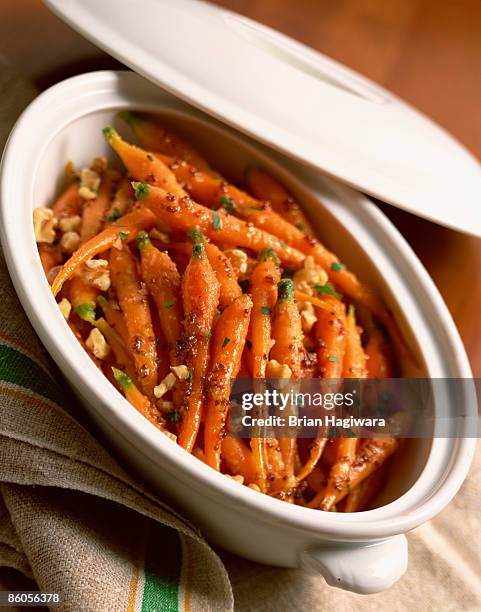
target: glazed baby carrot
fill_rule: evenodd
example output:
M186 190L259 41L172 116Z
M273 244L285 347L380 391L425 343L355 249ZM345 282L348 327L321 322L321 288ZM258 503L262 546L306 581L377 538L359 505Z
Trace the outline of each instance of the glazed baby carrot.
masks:
M74 273L79 266L87 260L115 246L122 248L122 244L126 244L134 239L140 230L150 229L154 226L156 219L151 211L141 207L137 207L130 213L121 218L100 233L89 240L78 249L63 266L54 281L51 288L53 295L56 296L64 284Z
M163 419L160 413L147 397L140 392L127 374L116 368L112 367L112 370L116 381L128 401L135 409L160 430L165 432Z
M82 213L82 222L80 234L81 243L84 243L96 235L100 230L103 224L107 211L109 207L114 184L120 179L120 175L116 170L106 169L103 174L97 196L84 202Z
M219 299L220 287L213 270L206 255L204 243L200 242L193 245L192 256L182 279L182 294L184 314L184 326L183 341L186 360L191 375L191 379L183 407L183 416L180 429L179 444L190 452L194 446L200 425L203 409L203 394L209 359L209 351L210 339Z
M241 362L241 358L245 343L252 306L252 299L245 294L239 297L222 312L214 327L211 350L212 356L206 391L207 404L206 408L204 434L204 450L205 462L218 471L220 470L221 448L221 443L225 428L225 423L230 403L229 399L231 380L237 377Z
M352 463L349 476L349 487L343 486L332 493L330 500L330 507L344 498L356 487L380 467L395 451L399 445L399 441L394 438L385 437L387 438L370 439L363 442ZM312 508L323 507L324 490L321 490L307 505Z
M228 470L234 475L239 475L243 477L245 484L251 484L255 482L256 474L256 470L251 451L241 439L228 435L222 439L222 457L227 466Z
M279 240L274 236L225 213L211 210L194 202L189 197L179 198L160 189L143 183L134 182L133 185L135 189L137 198L157 216L157 218L173 230L187 232L192 228L197 226L209 238L214 242L222 243L234 246L249 248L257 252L265 248L272 248L283 262L294 267L299 267L305 258L303 254Z
M141 286L137 270L137 263L133 255L126 247L121 250L111 249L109 258L111 281L117 295L120 307L124 316L127 329L129 343L127 347L132 357L134 364L137 378L144 393L149 397L153 397L153 391L158 381L156 340L153 329L149 305L145 291Z
M346 346L346 312L345 305L337 299L332 297L326 297L325 301L331 306L329 310L318 309L316 313L317 319L315 326L315 331L317 346L318 363L319 371L323 378L332 379L339 379L342 377L344 357Z
M381 467L374 472L351 491L347 497L343 512L355 512L365 510L367 505L371 502L374 497L383 485L386 472L386 462Z
M271 314L277 300L277 286L281 277L280 262L273 249L265 249L260 252L257 264L252 273L250 283L250 291L253 302L253 308L248 336L249 344L246 356L253 378L265 378L268 359L271 346L271 331L272 327Z
M76 216L81 214L82 202L78 189L78 183L76 182L70 184L55 202L52 207L55 218L59 220L68 217Z
M210 173L212 172L207 162L198 151L183 139L161 125L154 119L147 115L128 111L119 114L132 128L142 147L155 152L158 152L173 156L186 161L200 170Z
M282 279L278 285L278 299L273 313L272 332L272 336L275 341L270 353L271 358L282 364L289 366L294 378L298 378L302 376L302 362L304 355L303 336L301 318L294 299L294 285L291 279Z
M129 342L127 327L122 313L118 304L107 300L104 296L100 295L97 298L97 303L101 308L108 323L116 332L122 340L123 344L127 347Z
M137 236L137 243L141 258L141 275L156 305L160 323L169 351L171 366L180 364L178 353L178 344L181 336L183 315L181 297L181 281L179 272L167 253L159 251L152 243L147 233L142 231Z
M246 176L247 184L249 189L259 201L268 201L272 206L273 210L282 216L300 230L310 236L314 236L315 232L299 204L298 204L281 184L271 175L259 167L252 166L247 169Z
M116 131L110 127L106 127L103 131L104 137L120 157L125 165L130 176L139 181L148 183L161 188L168 192L181 197L186 195L186 192L181 188L172 172L157 157L146 151L124 141Z
M228 257L220 250L218 246L210 242L205 242L206 254L220 284L220 290L219 305L221 309L225 308L241 295L242 292L232 265ZM189 243L170 243L169 248L176 252L190 253L191 247Z
M346 378L367 378L366 356L363 349L361 341L360 329L356 324L354 307L351 305L348 310L348 315L346 319L346 323L345 352L343 366L343 376Z

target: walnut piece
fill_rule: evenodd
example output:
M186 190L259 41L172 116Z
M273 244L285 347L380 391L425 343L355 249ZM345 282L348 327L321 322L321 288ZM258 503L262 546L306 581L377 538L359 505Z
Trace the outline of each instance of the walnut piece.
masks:
M312 256L307 256L304 261L304 267L294 273L293 280L296 290L312 295L316 294L313 285L325 285L328 280L328 275L322 267L316 264Z
M75 216L65 217L59 220L59 229L63 232L76 232L80 229L81 221L81 217L78 215L73 215Z
M60 246L63 251L70 254L74 252L78 247L80 243L80 237L78 233L74 231L69 231L64 233L60 241Z
M65 298L63 298L58 304L58 306L62 314L67 321L69 317L71 312L72 307L70 301Z
M102 360L108 356L110 352L110 347L102 334L97 328L93 328L90 333L86 341L86 345L88 349L92 352L95 357Z
M36 242L53 243L55 239L55 229L58 222L53 213L53 210L43 207L39 207L33 210L33 218L34 230Z

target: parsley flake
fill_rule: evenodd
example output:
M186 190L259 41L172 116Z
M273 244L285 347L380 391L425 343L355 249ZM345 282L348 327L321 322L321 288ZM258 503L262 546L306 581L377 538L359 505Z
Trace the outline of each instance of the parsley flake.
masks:
M327 283L323 285L314 285L314 289L319 293L323 293L338 298L336 299L340 299L343 297L342 294L338 293L330 283Z
M179 421L180 419L180 414L178 411L175 411L171 412L166 415L166 419L167 421L175 423Z
M346 268L345 264L343 264L339 262L333 262L330 267L332 271L337 272L339 272L345 269Z
M225 337L223 341L223 345L221 346L225 347L230 343L231 339L227 337Z
M121 212L119 208L118 207L114 207L112 212L113 213L108 216L107 217L107 221L110 222L114 222L120 218L121 216Z
M168 309L172 308L175 303L175 301L176 300L172 299L163 304L163 305L164 308Z
M220 230L222 227L222 222L220 217L218 211L214 211L214 213L212 221L212 226L214 230Z
M221 206L227 211L229 212L233 212L234 211L236 206L234 200L230 197L226 196L222 196L219 201Z
M333 362L339 362L339 357L336 355L329 355L328 357L328 361Z
M126 240L128 236L127 233L121 231L121 232L118 233L119 238L124 241L125 240Z
M147 154L147 156L146 156L148 160L152 162L153 160L154 162L154 158L151 154Z
M272 314L272 309L267 306L262 306L261 309L260 308L262 314L268 316Z

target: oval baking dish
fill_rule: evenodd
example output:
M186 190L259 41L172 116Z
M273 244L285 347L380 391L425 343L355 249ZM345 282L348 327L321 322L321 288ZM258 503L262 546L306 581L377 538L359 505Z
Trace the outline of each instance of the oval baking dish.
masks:
M408 556L404 533L439 513L457 491L468 470L474 450L474 439L458 437L411 441L400 458L396 481L387 487L374 510L353 514L326 513L288 504L239 485L191 457L137 413L95 367L68 328L55 303L40 265L31 220L32 209L49 203L58 190L58 170L69 159L78 167L88 163L92 154L112 155L100 132L107 123L125 132L115 117L119 110L136 108L166 116L171 124L208 154L221 171L227 169L230 177L241 177L247 164L257 162L281 179L307 210L322 240L362 278L377 287L430 378L468 378L472 376L464 349L443 301L420 262L385 216L366 197L272 152L186 105L131 72L96 72L65 80L39 96L19 119L6 146L1 171L1 215L2 245L17 293L37 333L90 414L114 448L140 477L195 521L208 539L238 554L257 561L286 567L307 566L319 570L330 584L359 592L375 592L388 587L404 573ZM468 412L474 410L468 395L460 400Z

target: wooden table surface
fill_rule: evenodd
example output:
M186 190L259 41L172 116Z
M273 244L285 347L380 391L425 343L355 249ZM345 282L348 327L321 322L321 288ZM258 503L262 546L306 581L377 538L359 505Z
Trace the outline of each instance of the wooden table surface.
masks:
M237 11L275 28L342 62L383 85L420 109L450 131L481 160L481 0L294 0L214 0L218 4ZM0 10L0 70L5 63L12 70L44 87L59 79L85 70L115 66L115 62L97 50L48 12L38 0L2 0ZM384 205L385 211L412 245L431 274L443 295L457 324L467 349L475 376L481 376L481 240L440 227Z

